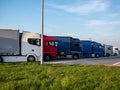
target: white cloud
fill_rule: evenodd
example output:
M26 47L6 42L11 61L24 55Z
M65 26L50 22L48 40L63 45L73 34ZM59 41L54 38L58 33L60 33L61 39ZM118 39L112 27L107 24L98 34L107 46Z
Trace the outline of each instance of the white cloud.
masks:
M87 22L89 23L87 25L90 27L94 27L94 28L96 27L100 28L101 27L107 26L108 27L113 27L117 25L118 26L120 26L120 21L113 21L101 20L92 20Z
M92 21L88 21L88 25L92 27L94 26L98 26L107 24L107 22L103 20L90 20Z
M80 3L69 5L53 5L55 4L51 5L53 7L67 12L76 14L81 15L87 15L93 13L105 11L108 9L109 5L109 3L101 0L95 0L97 1L91 0L87 3L81 4Z
M86 27L87 27L91 30L93 30L91 31L95 34L91 35L96 38L98 38L98 40L103 40L105 42L106 40L106 42L110 40L111 42L111 36L112 38L112 39L117 41L117 40L119 37L120 30L119 32L120 25L120 21L116 21L104 20L90 20L92 21L88 21L88 23Z
M110 13L112 14L108 14L107 16L112 17L116 17L120 16L120 14L118 13Z

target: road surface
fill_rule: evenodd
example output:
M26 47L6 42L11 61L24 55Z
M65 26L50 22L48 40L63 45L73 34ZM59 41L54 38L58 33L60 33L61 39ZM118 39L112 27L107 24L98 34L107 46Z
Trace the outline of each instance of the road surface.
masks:
M48 64L61 64L59 63L64 64L78 64L87 65L85 64L90 65L100 65L113 66L120 66L120 56L110 56L112 57L108 57L94 58L88 58L73 60L74 59L69 59L65 60L67 59L58 60L48 61L44 63Z

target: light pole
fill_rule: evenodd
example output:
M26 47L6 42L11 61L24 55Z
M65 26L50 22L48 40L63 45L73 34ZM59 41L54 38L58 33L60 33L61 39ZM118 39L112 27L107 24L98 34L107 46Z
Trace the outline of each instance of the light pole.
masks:
M40 56L41 64L43 64L44 63L43 58L43 41L44 29L44 0L42 0L42 23L41 36L41 58Z

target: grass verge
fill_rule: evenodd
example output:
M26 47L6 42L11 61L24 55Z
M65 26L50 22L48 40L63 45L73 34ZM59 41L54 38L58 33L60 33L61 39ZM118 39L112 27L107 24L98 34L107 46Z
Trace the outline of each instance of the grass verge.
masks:
M39 63L37 62L28 63L30 62L25 62L23 63L0 63L0 90L120 90L120 67L101 66L95 65L85 65L73 64L69 65L61 64L49 64L39 65Z

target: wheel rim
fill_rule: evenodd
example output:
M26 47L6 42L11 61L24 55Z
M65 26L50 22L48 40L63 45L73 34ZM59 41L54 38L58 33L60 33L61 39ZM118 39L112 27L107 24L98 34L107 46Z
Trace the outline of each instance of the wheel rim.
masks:
M48 60L46 61L50 60L50 56L48 55L46 55L45 58L45 60Z
M32 62L35 61L35 57L33 56L28 56L28 61Z
M78 55L74 55L73 57L74 59L78 59Z
M100 57L99 54L96 54L96 58L99 58Z

